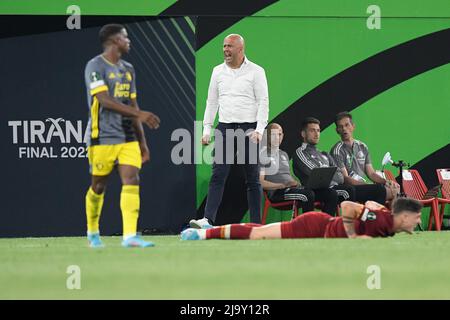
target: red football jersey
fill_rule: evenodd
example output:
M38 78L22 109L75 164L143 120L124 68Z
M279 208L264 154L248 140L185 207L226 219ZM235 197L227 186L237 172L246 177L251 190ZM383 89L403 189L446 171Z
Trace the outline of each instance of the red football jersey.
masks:
M388 237L396 235L393 229L393 216L389 210L384 209L373 211L368 211L366 208L363 213L355 222L355 231L357 235L365 235L373 237ZM342 217L338 217L336 218L332 218L327 225L325 232L325 238L338 238L347 237L343 224Z
M332 217L325 213L312 211L314 212L306 212L301 215L290 221L281 223L281 232L282 238L322 238L324 237L327 225Z

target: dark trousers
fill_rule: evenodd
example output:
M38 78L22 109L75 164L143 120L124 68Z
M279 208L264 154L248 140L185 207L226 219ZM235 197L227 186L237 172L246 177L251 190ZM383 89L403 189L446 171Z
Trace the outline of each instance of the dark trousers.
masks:
M342 184L334 186L331 188L337 192L338 199L338 203L340 203L343 201L356 201L356 193L355 186L345 184Z
M357 185L353 186L355 189L355 200L363 204L367 201L370 200L374 201L383 205L385 204L386 198L386 189L383 185L379 184L366 184L364 185Z
M386 199L386 190L384 186L379 184L355 185L340 184L328 189L315 189L314 192L316 201L322 202L322 211L330 214L335 215L337 205L345 200L358 202L364 204L368 200L376 201L381 204L384 204Z
M321 201L322 205L321 211L325 212L333 216L336 215L336 210L338 203L338 196L336 190L329 188L324 188L322 189L314 189L315 199L317 201Z
M275 191L271 192L269 198L271 202L281 202L286 201L297 200L298 205L302 207L302 211L305 212L314 211L314 206L315 196L313 191L309 189L295 188L285 188L283 189L273 190Z
M337 192L339 200L339 203L345 200L353 201L358 202L364 204L366 201L371 200L379 203L384 204L386 200L386 190L384 186L380 184L349 185L345 184L341 184L333 187Z
M355 201L355 190L353 186L349 185L345 185L337 185L331 188L314 189L315 196L315 200L321 202L322 206L321 210L333 216L336 215L337 207L339 203L346 200Z
M262 191L259 179L258 150L254 143L250 141L246 135L243 144L240 144L234 134L247 131L256 128L256 123L235 123L229 124L220 122L216 128L215 139L214 161L212 169L212 176L209 185L208 193L205 210L205 217L213 223L214 223L223 195L225 183L231 168L230 160L238 161L244 156L244 163L240 164L245 173L245 181L247 189L247 193L248 205L250 213L250 221L254 223L261 223L260 213L261 209L261 195ZM233 150L227 150L226 145L234 144Z

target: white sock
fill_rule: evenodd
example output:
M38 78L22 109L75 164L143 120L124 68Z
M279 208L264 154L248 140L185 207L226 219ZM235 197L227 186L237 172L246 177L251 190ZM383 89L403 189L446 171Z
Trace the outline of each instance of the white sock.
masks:
M197 229L198 235L199 235L201 240L206 240L206 230L208 229Z

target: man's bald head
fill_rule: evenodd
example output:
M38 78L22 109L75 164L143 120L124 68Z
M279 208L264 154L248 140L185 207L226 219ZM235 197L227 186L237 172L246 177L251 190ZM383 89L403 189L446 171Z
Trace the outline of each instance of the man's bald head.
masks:
M244 47L245 45L243 37L238 34L231 34L225 37L223 46L224 58L227 65L231 68L239 68L242 63L243 63L244 59Z
M224 40L228 39L236 43L236 45L240 45L243 48L245 48L245 43L244 39L241 35L237 34L230 34L224 38L226 39Z

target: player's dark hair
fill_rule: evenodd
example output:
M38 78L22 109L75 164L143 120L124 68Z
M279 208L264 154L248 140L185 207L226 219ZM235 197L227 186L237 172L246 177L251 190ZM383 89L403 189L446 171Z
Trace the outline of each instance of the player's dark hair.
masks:
M349 118L351 123L353 123L353 119L351 114L349 112L345 111L341 112L339 112L335 117L335 123L337 127L337 122L345 118Z
M423 206L418 200L410 198L403 197L399 197L394 200L392 204L392 210L393 214L397 214L401 213L405 211L413 213L417 213L420 212Z
M113 36L121 32L124 27L123 25L119 24L107 24L102 27L99 32L99 37L101 45L104 46L111 36Z
M301 124L301 131L302 131L306 130L307 126L312 123L320 125L320 121L317 119L313 117L308 117L304 119Z

